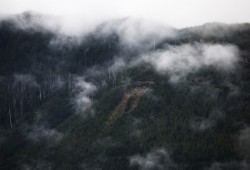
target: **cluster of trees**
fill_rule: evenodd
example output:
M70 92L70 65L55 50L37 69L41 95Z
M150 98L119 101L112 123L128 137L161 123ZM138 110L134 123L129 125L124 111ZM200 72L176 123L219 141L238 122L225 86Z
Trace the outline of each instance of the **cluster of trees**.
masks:
M139 169L130 166L129 159L132 155L145 155L153 148L163 147L168 151L179 169L202 169L210 166L212 162L221 162L240 161L244 159L241 153L236 149L237 143L235 138L244 124L249 125L250 64L250 37L249 24L242 25L243 29L233 30L228 36L220 37L213 36L205 37L189 30L182 30L182 37L176 40L165 40L153 48L162 48L166 43L171 44L193 43L202 41L212 43L231 43L237 45L241 51L240 69L235 73L224 74L216 71L211 68L206 68L195 73L189 74L184 80L174 84L169 82L169 75L159 75L150 65L144 64L117 71L115 82L106 74L106 85L101 87L93 96L93 104L92 109L86 110L92 116L85 118L80 113L76 114L72 103L74 76L81 76L92 66L98 65L106 68L116 56L126 55L119 43L119 35L113 34L104 37L94 33L87 36L79 43L63 44L58 43L59 48L50 44L60 36L48 31L33 31L18 29L10 22L1 22L0 27L0 117L0 141L0 169L17 169L25 165L38 169L44 167L55 169ZM119 103L126 89L137 87L139 82L146 82L154 82L150 89L140 100L138 107L130 113L125 114L115 122L109 131L102 133L106 120ZM41 125L64 135L56 145L45 137L35 141L31 140L27 137L35 125ZM230 83L241 90L232 95L232 87L225 83ZM98 79L98 77L87 77L91 79Z

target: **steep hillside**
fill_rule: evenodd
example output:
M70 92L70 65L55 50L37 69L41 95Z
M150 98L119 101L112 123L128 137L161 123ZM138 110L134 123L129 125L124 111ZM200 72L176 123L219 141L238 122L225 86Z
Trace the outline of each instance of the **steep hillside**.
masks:
M178 30L170 28L164 32L157 30L144 34L142 27L126 18L121 20L104 23L88 34L78 36L69 36L43 27L38 25L25 28L21 27L16 20L3 20L0 24L0 149L0 169L6 170L15 169L81 169L94 170L98 169L109 170L125 169L166 170L170 169L177 170L209 170L220 169L245 170L249 169L250 157L249 143L250 109L250 24L227 25L216 23ZM21 22L34 23L32 16L25 14Z

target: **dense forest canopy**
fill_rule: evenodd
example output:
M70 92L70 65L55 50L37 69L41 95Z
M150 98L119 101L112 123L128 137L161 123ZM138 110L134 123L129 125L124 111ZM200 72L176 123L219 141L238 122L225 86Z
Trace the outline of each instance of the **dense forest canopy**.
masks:
M90 32L78 36L74 35L68 35L44 25L41 16L26 13L0 20L0 165L0 169L82 169L93 170L97 169L110 170L125 169L194 170L198 169L211 170L221 169L226 170L249 170L250 152L250 27L248 23L230 25L219 23L210 23L195 27L180 29L151 26L130 18L126 18L103 23Z

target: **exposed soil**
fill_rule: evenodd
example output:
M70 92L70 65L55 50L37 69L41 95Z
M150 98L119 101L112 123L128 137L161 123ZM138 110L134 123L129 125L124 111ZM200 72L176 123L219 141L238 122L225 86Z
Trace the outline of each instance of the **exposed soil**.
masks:
M129 113L135 110L138 106L140 102L141 97L149 90L150 90L150 86L154 83L152 82L139 82L138 84L139 86L125 91L122 99L120 103L118 104L110 115L105 123L104 131L106 131L111 128L114 123L125 113ZM129 100L133 100L130 103L129 105ZM128 110L127 112L124 110ZM126 109L127 108L129 109Z

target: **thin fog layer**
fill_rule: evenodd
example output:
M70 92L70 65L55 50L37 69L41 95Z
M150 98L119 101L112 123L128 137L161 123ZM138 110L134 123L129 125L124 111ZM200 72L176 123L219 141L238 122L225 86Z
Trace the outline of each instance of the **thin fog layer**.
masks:
M48 30L55 32L65 32L63 28L65 27L62 24L62 19L59 17L54 16L50 15L41 15L40 13L32 12L25 12L17 15L0 15L0 23L3 21L7 21L12 23L15 24L14 26L19 29L31 31L40 31L42 32Z
M250 127L247 127L245 128L240 131L239 140L239 144L240 150L249 162L250 158Z
M210 23L207 23L202 25L198 27L194 27L188 28L186 29L191 33L193 33L199 35L200 37L207 38L212 37L216 38L220 38L229 37L237 31L245 31L249 28L248 27L247 25L231 24L232 25L220 23L214 22Z
M76 112L79 113L83 112L90 108L92 105L91 94L97 90L96 86L90 82L87 82L83 79L85 78L77 78L75 84L75 97L74 101L76 108Z
M177 37L177 30L172 27L168 26L165 26L158 23L146 20L140 19L129 18L125 18L123 19L110 21L103 24L99 27L97 27L102 35L107 35L111 33L117 33L121 39L123 45L135 48L149 47L154 45L158 43L163 39L173 39Z
M227 169L225 170L230 169L228 170L232 169L247 170L249 169L249 167L246 161L233 161L229 162L226 162L222 163L218 162L214 162L209 168L205 168L204 170L222 170Z
M202 131L207 130L217 125L218 122L224 118L225 118L225 114L221 111L217 109L212 111L211 112L208 117L209 118L205 118L197 117L191 120L190 123L191 129L195 131Z
M39 86L34 76L33 76L29 74L15 74L14 77L14 86L20 84L26 86L34 87L38 87Z
M53 129L49 129L42 126L33 126L31 131L28 135L28 138L36 142L37 142L42 139L47 139L51 144L55 144L60 141L63 137L63 134Z
M176 166L171 159L169 154L164 148L160 148L160 149L153 150L145 155L135 155L130 157L130 165L133 167L139 167L139 169L144 170L151 170L156 169L163 170L174 169Z
M225 71L230 71L234 69L238 60L239 50L236 46L232 45L214 44L199 44L197 43L193 45L191 44L186 44L178 46L171 46L167 47L167 49L154 52L147 55L142 56L142 60L147 62L154 66L157 71L162 74L166 73L170 74L172 81L178 81L182 77L188 74L196 71L203 67L213 67L218 70Z

